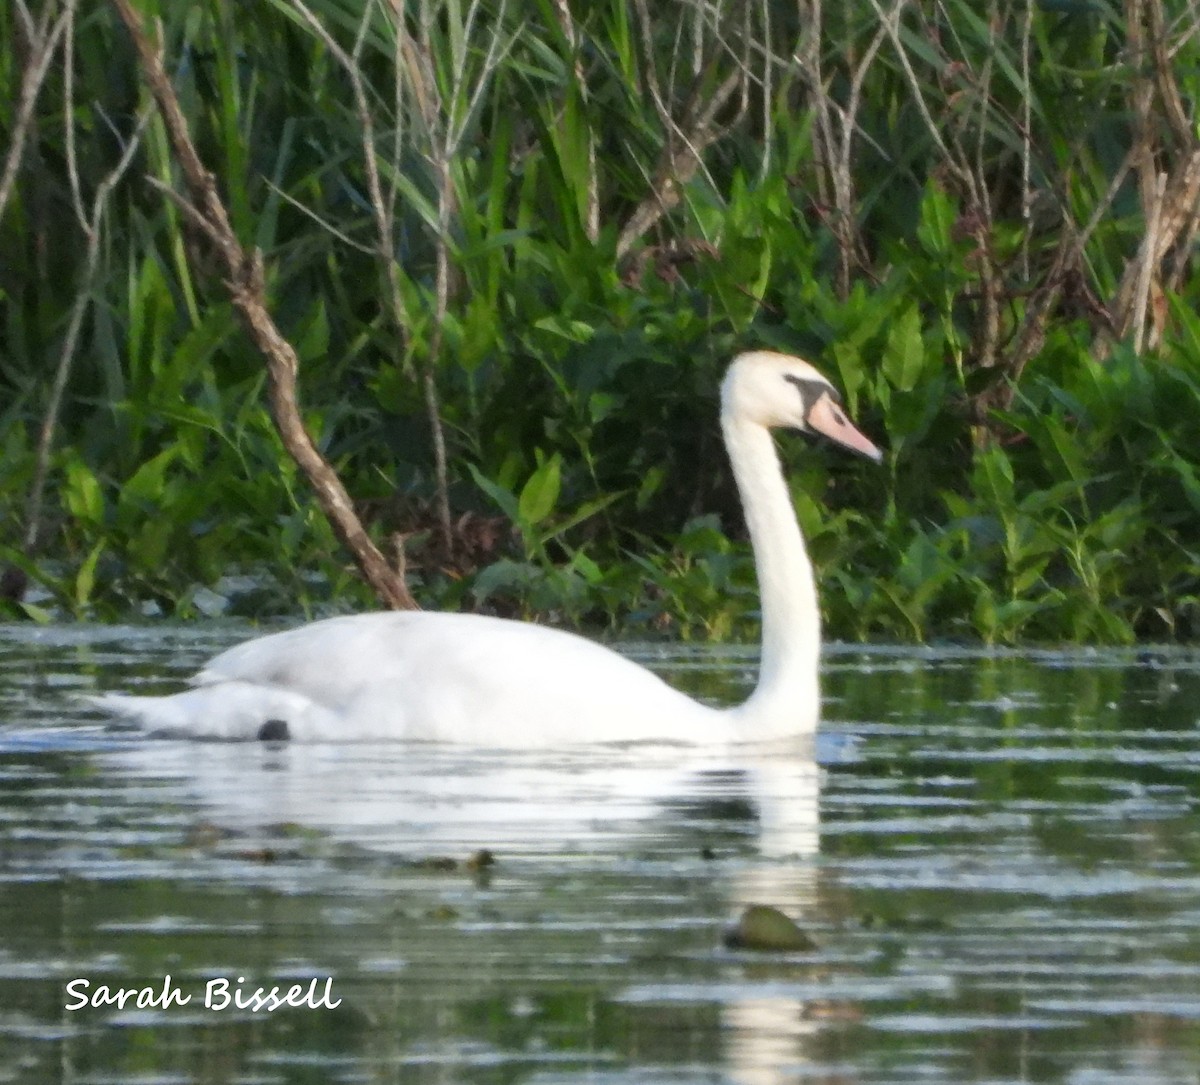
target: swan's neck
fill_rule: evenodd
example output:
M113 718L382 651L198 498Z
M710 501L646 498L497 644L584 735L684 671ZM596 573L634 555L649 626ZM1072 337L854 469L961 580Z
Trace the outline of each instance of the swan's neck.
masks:
M757 568L762 614L762 648L758 684L747 702L735 710L746 730L769 738L775 732L787 733L815 728L819 711L818 671L820 647L820 618L813 572L771 434L761 425L732 417L722 417L722 427L744 511Z

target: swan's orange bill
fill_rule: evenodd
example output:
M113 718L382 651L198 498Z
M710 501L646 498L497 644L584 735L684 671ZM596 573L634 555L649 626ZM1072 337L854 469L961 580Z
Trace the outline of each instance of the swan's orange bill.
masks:
M883 452L876 446L849 421L842 409L829 394L822 394L810 409L807 420L810 428L848 449L859 453L878 463L882 462Z

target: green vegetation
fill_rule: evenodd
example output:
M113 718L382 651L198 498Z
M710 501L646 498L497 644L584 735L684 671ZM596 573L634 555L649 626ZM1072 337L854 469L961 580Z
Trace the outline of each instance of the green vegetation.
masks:
M142 3L163 24L166 66L242 243L263 250L272 312L300 355L303 417L381 543L402 534L409 580L423 605L542 615L560 622L721 638L748 632L755 618L754 575L716 425L716 392L724 362L739 349L761 345L807 355L842 386L860 426L891 450L884 470L784 437L797 506L821 574L828 634L848 638L1118 641L1200 637L1200 283L1195 256L1200 200L1200 15L1188 0L865 0L852 4L607 0L414 0L406 5L358 0ZM161 189L178 175L129 38L109 6L1 0L0 126L16 183L0 192L0 569L8 567L0 615L189 615L223 606L255 615L361 608L372 603L283 449L266 405L263 363L241 330L202 233ZM44 45L49 59L25 127L19 101Z

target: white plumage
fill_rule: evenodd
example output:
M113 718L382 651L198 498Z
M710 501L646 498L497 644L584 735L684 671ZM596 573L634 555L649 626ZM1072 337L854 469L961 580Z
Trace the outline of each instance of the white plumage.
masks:
M768 352L752 352L733 361L722 388L722 428L743 503L758 570L763 614L763 646L758 685L745 704L722 710L699 703L625 657L583 637L533 624L468 614L388 612L333 618L249 641L216 656L193 680L193 689L160 698L105 694L91 699L98 707L157 731L217 738L285 737L302 742L379 739L432 740L500 747L545 747L579 743L660 740L704 743L758 741L812 732L819 716L818 666L820 625L812 572L769 430L781 426L821 433L856 451L879 460L880 452L844 418L834 388L804 360Z

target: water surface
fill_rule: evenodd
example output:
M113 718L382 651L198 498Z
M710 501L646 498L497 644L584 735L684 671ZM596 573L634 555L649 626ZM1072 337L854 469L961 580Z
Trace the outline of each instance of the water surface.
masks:
M958 650L830 648L825 661L826 722L816 744L735 759L658 746L537 755L395 745L285 746L157 741L108 728L73 697L96 687L165 690L245 629L214 627L0 627L0 1082L418 1083L945 1082L1200 1083L1200 665L1185 651L988 654ZM753 676L753 655L738 649L690 652L632 647L632 654L707 698L739 698ZM727 924L752 902L783 908L816 943L811 951L787 953L727 949ZM205 985L221 978L245 994L274 985L326 991L337 1008L205 1009ZM168 974L188 1005L68 1008L68 984L161 990Z

